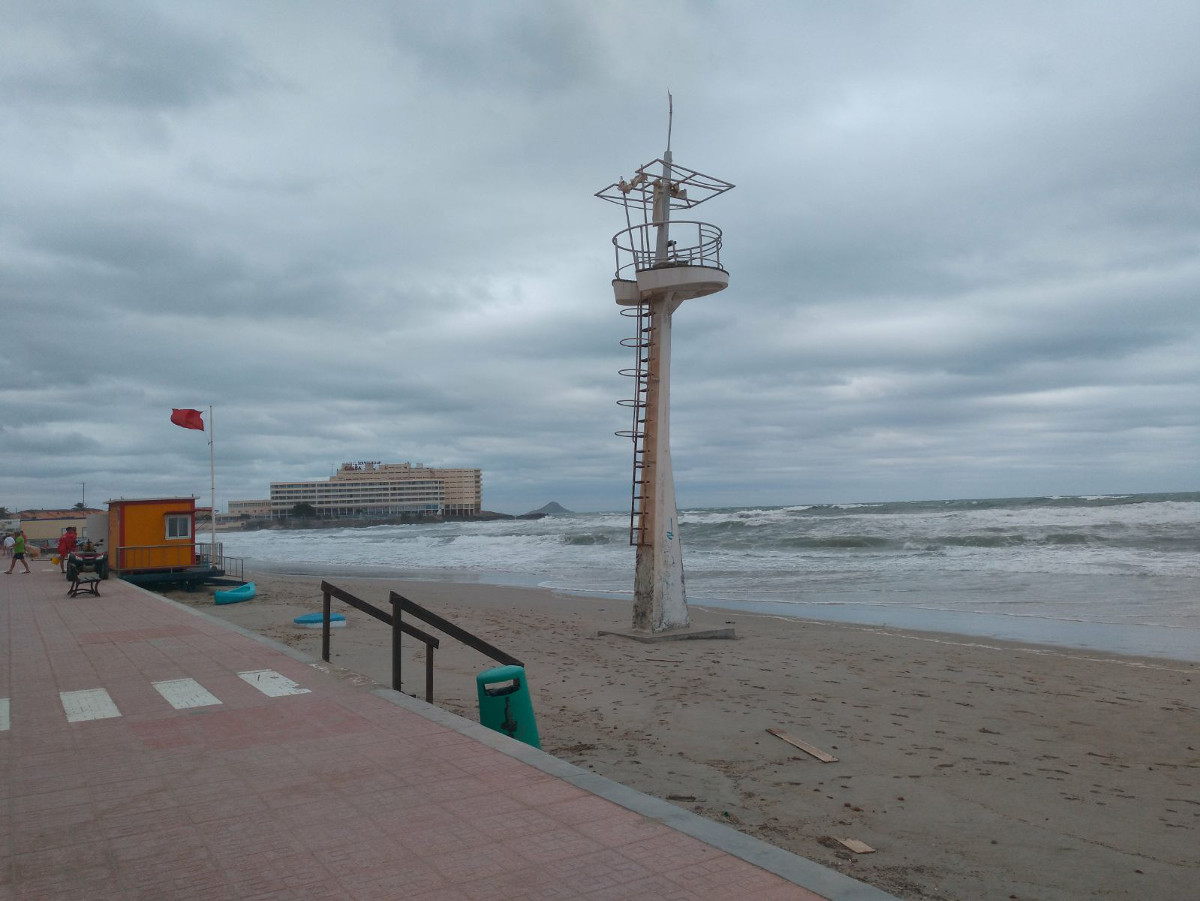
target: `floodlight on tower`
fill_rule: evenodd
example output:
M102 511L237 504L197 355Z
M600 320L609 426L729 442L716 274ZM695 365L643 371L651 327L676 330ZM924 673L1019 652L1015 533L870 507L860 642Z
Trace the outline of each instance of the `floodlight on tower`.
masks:
M639 167L630 179L620 179L594 195L624 208L627 227L612 238L617 266L611 285L622 314L636 322L636 333L621 343L635 351L635 365L621 371L635 382L634 397L618 402L632 409L632 428L616 433L633 441L633 456L630 543L636 547L633 629L657 633L689 626L675 490L669 440L671 316L683 301L713 294L726 288L730 279L720 260L723 234L715 225L697 220L671 220L672 210L687 210L734 187L729 183L674 163L671 149L669 116L667 148L662 157Z

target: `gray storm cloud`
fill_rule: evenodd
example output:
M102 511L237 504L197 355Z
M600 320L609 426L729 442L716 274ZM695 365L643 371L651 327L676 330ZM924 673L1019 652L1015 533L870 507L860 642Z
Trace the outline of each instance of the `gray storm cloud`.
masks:
M0 505L69 506L86 479L89 498L208 492L205 437L170 426L170 407L215 407L219 501L263 496L271 479L322 478L341 460L376 459L484 469L486 507L520 513L553 498L574 509L620 509L627 500L630 447L612 434L625 426L625 333L608 285L620 212L591 194L663 152L668 88L675 96L673 148L679 162L738 185L695 214L724 228L730 289L683 306L676 316L672 431L681 506L1194 489L1200 431L1200 187L1200 62L1190 39L1200 31L1200 9L1188 3L936 4L821 4L447 3L429 16L415 5L149 2L104 6L37 4L0 10L0 155L8 178L0 202L0 278L5 333L0 361Z

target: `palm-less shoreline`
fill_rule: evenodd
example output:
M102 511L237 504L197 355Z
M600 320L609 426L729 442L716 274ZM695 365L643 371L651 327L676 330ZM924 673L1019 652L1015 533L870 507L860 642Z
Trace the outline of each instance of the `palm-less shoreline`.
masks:
M619 600L567 597L536 588L338 576L328 580L379 606L393 589L444 615L525 661L544 748L552 754L836 868L905 898L1188 899L1200 878L1194 839L1200 824L1200 665L855 625L692 608L697 626L735 624L738 640L648 645L596 633L628 625L629 605ZM320 609L320 577L254 573L260 594L250 603L216 607L206 592L170 596L319 657L321 633L292 625L294 615ZM333 664L384 684L390 679L390 630L343 605L349 626L332 633ZM435 655L435 704L476 719L475 674L492 663L449 640ZM423 696L423 651L405 642L405 691ZM765 731L778 727L839 757L823 765ZM831 839L855 837L878 850L870 855L852 855Z

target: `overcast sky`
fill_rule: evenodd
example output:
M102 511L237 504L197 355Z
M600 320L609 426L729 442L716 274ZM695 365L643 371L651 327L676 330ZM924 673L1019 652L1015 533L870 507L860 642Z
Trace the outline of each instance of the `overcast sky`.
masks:
M209 494L208 435L170 424L171 407L215 408L217 502L267 496L270 481L327 478L342 461L373 460L483 469L485 508L520 513L553 500L578 511L627 508L632 446L622 438L629 324L612 300L612 235L625 225L621 210L592 194L665 150L668 89L675 95L672 146L677 163L737 184L690 214L724 229L728 290L684 304L674 318L672 444L680 507L1196 490L1200 421L1200 3L1183 2L360 2L12 2L0 3L0 506L59 507L120 497Z

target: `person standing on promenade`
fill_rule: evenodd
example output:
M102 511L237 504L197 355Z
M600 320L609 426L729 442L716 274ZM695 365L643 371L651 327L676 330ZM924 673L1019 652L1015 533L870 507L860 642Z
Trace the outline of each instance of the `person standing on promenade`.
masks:
M3 543L5 556L11 558L14 551L15 540L11 534L7 534L4 539Z
M68 527L60 537L57 546L57 551L59 559L60 571L65 573L66 559L69 554L73 552L76 546L76 531L75 527Z
M25 537L23 532L18 531L13 534L14 543L13 550L13 557L6 574L11 574L18 559L23 564L25 574L30 573L30 569L25 557Z

